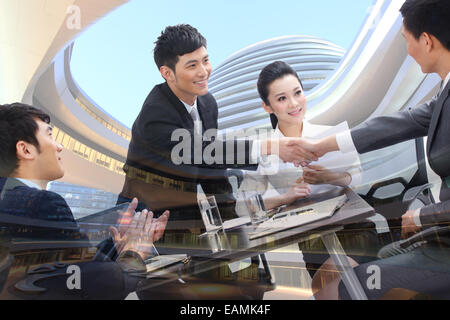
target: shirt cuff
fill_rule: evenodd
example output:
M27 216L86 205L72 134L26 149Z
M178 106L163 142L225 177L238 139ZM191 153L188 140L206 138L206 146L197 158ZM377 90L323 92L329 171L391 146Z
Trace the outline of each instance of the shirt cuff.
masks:
M354 151L356 151L356 147L355 146L349 129L345 131L337 134L336 136L336 140L339 148L342 153L346 153Z
M251 156L250 160L252 164L255 164L259 162L261 155L261 141L257 139L253 141L252 145Z
M350 173L351 179L352 179L350 184L349 185L350 188L354 188L360 186L362 183L362 175L360 171L354 173Z
M415 211L413 215L414 223L415 223L417 227L422 227L422 224L420 218L421 209L420 208L416 210Z

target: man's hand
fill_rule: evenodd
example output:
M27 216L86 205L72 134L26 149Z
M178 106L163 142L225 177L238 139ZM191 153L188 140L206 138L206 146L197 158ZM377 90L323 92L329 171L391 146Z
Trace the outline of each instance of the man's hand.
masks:
M309 165L303 168L303 178L305 182L314 185L329 184L337 186L341 186L343 187L347 186L351 183L352 179L351 175L346 172L333 172L321 166L315 165Z
M135 213L134 212L138 205L138 201L135 197L127 209L119 219L118 224L119 224L118 229L114 227L110 227L110 231L119 254L123 251L130 250L137 252L144 259L151 250L153 243L161 238L164 232L169 216L169 211L166 211L159 219L153 219L153 213L146 210Z
M322 157L326 154L330 152L337 151L339 151L339 146L336 139L336 135L332 135L334 136L329 136L314 143L314 153L320 157Z
M402 239L406 239L410 237L419 231L420 231L421 228L416 225L414 221L414 215L415 211L413 210L408 210L402 217Z

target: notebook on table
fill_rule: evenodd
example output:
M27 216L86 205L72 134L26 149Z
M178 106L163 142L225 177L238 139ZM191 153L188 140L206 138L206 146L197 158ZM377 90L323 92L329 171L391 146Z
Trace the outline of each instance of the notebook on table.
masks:
M275 233L311 223L330 217L342 207L348 200L347 195L344 195L309 205L304 207L283 211L274 215L272 218L258 225L254 231L249 234L251 240Z

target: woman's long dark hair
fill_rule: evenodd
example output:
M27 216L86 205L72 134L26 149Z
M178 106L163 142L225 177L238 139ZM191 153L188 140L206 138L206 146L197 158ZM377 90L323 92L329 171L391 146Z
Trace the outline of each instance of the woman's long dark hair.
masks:
M257 84L258 92L261 98L266 105L270 105L268 100L269 90L269 85L273 83L276 80L282 78L287 75L294 75L299 81L303 89L302 83L298 75L292 68L290 65L282 61L277 61L268 65L260 72ZM275 114L270 114L270 118L273 129L277 128L278 120Z

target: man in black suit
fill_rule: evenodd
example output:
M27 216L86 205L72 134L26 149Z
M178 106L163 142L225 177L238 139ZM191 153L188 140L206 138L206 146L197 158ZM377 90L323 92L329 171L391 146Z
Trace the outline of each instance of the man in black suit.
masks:
M440 195L440 203L432 204L416 210L406 212L402 217L402 237L406 238L433 225L450 223L450 67L450 2L446 0L407 0L400 10L403 16L402 34L406 40L409 55L415 59L425 73L437 73L443 81L438 95L424 104L398 112L392 115L374 118L341 135L329 137L318 143L314 150L319 156L331 151L340 150L344 152L355 148L360 153L365 153L418 137L427 137L427 154L430 167L441 177L442 183ZM371 274L366 271L368 267L376 265L381 269L381 288L377 290L366 290L368 297L375 299L380 298L393 288L403 288L415 292L425 293L432 296L449 299L450 275L450 252L447 246L431 240L428 244L406 253L359 266L355 270L365 289L364 285ZM325 298L337 298L337 287L339 280L327 286L318 296ZM341 284L338 295L342 298L348 298L348 294Z
M17 103L10 105L0 105L0 181L0 234L10 239L26 239L28 244L40 246L41 240L62 242L69 241L87 242L86 236L81 233L69 207L60 195L45 190L48 182L61 178L64 174L61 156L62 147L53 140L49 116L40 110L27 105ZM131 270L146 270L144 261L151 253L153 242L162 237L168 218L168 211L155 221L152 213L147 210L134 214L138 201L134 198L120 219L118 229L111 226L113 254L99 249L94 260L75 264L80 268L81 288L74 290L69 289L66 281L70 274L66 274L67 267L57 267L41 279L38 286L43 290L39 295L28 296L26 290L33 291L34 286L30 285L7 289L15 298L60 299L122 299L137 288L141 279L130 275Z
M168 26L155 43L154 54L155 62L165 82L154 87L143 104L142 109L132 127L132 137L125 166L126 179L119 202L135 197L154 210L168 207L171 211L171 222L173 228L196 229L203 227L197 204L197 184L201 185L205 193L216 197L223 221L236 217L231 187L227 179L226 168L255 168L260 154L277 153L284 161L305 160L316 160L315 156L306 150L306 142L301 139L263 140L259 141L241 140L236 139L225 141L217 137L218 117L218 108L215 99L208 91L208 80L212 70L206 47L206 40L196 29L189 25ZM184 143L188 148L177 148ZM201 139L205 135L209 139ZM182 221L177 226L176 221Z

